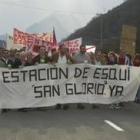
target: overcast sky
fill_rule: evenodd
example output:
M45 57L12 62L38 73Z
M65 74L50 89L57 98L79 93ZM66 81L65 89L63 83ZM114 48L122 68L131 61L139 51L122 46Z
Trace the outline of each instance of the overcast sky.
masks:
M27 27L33 24L42 20L51 14L55 12L63 14L68 14L69 16L74 14L83 17L83 20L87 20L87 23L91 17L97 13L104 13L116 6L121 4L124 0L0 0L0 35L3 34L8 33L12 34L13 30L14 27L18 28L24 31L25 31Z

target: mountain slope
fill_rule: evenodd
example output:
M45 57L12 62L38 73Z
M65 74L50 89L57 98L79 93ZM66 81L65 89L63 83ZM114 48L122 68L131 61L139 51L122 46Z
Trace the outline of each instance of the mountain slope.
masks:
M77 28L82 27L86 24L84 20L84 22L82 22L83 19L79 17L73 15L69 16L68 14L61 14L55 13L51 15L38 23L34 24L27 28L27 31L32 33L39 32L51 32L54 26L55 28L56 36L59 42L62 39L67 37L70 33L74 32Z
M124 24L128 25L135 26L138 28L137 39L137 46L136 48L137 52L140 52L138 46L140 46L140 7L140 1L138 0L127 0L127 1L110 11L106 14L98 16L97 16L90 21L84 28L79 29L69 36L66 40L72 39L80 37L84 38L83 39L83 43L88 45L90 44L94 44L98 46L100 48L101 28L101 24L102 22L102 27L103 43L103 47L100 49L104 50L111 51L109 50L119 51L120 41L122 25Z

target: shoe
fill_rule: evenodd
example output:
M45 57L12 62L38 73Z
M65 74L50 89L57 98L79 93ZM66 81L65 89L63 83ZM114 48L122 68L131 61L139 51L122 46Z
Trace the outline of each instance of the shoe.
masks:
M120 107L125 107L124 103L122 102L120 103L119 104Z
M140 104L140 100L139 99L135 102L138 104Z
M115 109L120 109L120 105L118 104L116 104L115 107Z
M81 104L79 104L78 103L77 108L82 110L85 109L85 106Z
M26 112L28 111L24 108L20 108L22 109L18 109L18 111L22 112Z
M2 109L2 111L0 112L5 113L9 111L10 110L6 109Z
M97 105L93 104L92 107L94 109L101 108Z
M69 108L69 104L68 106L67 104L63 106L63 110L68 110Z
M115 108L114 104L111 104L109 107L110 109L114 109Z
M61 108L61 104L57 104L55 108L56 110L60 110Z

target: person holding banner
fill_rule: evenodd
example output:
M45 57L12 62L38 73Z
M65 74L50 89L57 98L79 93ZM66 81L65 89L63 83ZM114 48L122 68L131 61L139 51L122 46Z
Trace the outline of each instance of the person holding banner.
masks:
M13 62L15 59L16 50L14 49L10 49L10 58Z
M126 55L126 51L123 49L121 49L120 52L118 59L118 64L121 65L129 65L130 61L129 63L129 59Z
M39 53L33 60L33 64L37 65L38 64L48 63L52 62L50 58L50 56L49 58L46 54L46 47L44 46L39 46Z
M91 61L89 56L86 52L86 46L85 45L81 45L80 48L80 52L78 54L74 55L74 59L75 63L90 63Z
M95 54L92 52L89 53L89 54L91 62L91 64L93 64L94 66L95 62Z
M133 65L136 67L140 67L140 54L136 54L135 59L134 57ZM140 86L139 86L136 96L136 103L140 103Z
M11 69L12 67L12 63L13 63L11 59L10 61L9 55L9 51L5 49L3 51L2 58L0 60L4 63L4 67L7 68Z
M33 65L32 56L32 52L30 51L29 50L26 54L26 60L27 58L25 65L26 66L32 66Z
M12 67L12 62L9 58L9 51L5 49L2 51L2 58L0 60L0 67L8 68L11 69ZM10 110L8 109L2 109L1 113L2 111L2 113L7 112Z
M76 64L81 63L91 63L90 57L86 52L86 46L85 45L81 45L80 48L80 52L78 54L74 55L74 59L75 63L78 63ZM85 107L83 104L79 103L78 105L77 103L77 108L82 109L86 108Z
M4 62L0 60L0 68L5 67L5 66Z
M109 52L108 55L108 61L107 65L117 65L117 57L115 53L113 52ZM120 109L120 107L118 103L114 103L112 104L111 104L109 108L112 109Z
M120 52L118 59L118 65L128 65L129 67L130 61L129 63L129 59L126 55L126 51L123 49L121 49ZM119 105L123 107L125 106L124 103L121 102Z
M70 63L74 63L74 61L70 54L69 54L65 45L63 44L62 43L59 47L59 48L58 52L53 54L52 57L52 61L55 63L63 64Z
M129 66L133 66L132 57L130 54L126 54L127 58L128 56L129 62Z
M21 52L19 56L20 62L19 68L21 68L25 67L26 61L26 53L25 52Z
M51 57L56 53L57 53L56 47L55 49L54 47L51 51Z
M4 62L0 60L0 68L3 68L5 66ZM3 111L2 108L1 110L0 108L0 115Z
M140 65L140 54L136 54L135 58L134 59L133 64L134 66L139 67Z
M62 64L73 64L74 62L73 58L71 56L68 52L66 46L63 44L62 43L59 47L59 48L58 52L55 52L52 56L52 60L53 64L57 63ZM64 111L65 110L69 109L69 105L67 104L66 103L63 107ZM61 104L57 104L56 106L56 110L61 109Z
M20 59L16 57L16 50L15 49L11 49L10 52L10 59L12 63L12 68L20 68L18 67L22 64L21 63Z
M100 50L96 50L95 53L94 60L91 61L91 64L100 66L101 65L102 65L106 63L105 58ZM95 104L94 105L93 103L92 108L95 109L99 108L99 106Z
M107 65L116 65L117 63L117 57L115 53L113 52L109 52L108 55L108 60Z
M8 67L10 69L14 68L18 68L21 64L20 60L19 59L15 57L15 50L10 50L10 54L8 50L3 50L3 55L1 59L1 62L2 60L5 65L5 67Z
M95 65L100 65L98 66L103 65L106 63L105 60L105 59L101 51L97 50L95 53L95 57L94 62Z
M43 64L51 63L52 61L50 57L49 58L47 54L48 54L46 51L46 47L44 46L39 46L39 54L33 59L31 63L34 65ZM43 111L47 110L47 107L44 107L40 108L36 108L39 110Z

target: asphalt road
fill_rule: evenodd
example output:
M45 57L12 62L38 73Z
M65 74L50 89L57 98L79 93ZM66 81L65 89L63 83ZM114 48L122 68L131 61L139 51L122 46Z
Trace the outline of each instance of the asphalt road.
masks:
M90 105L86 105L86 109L82 110L75 109L77 108L73 104L69 110L55 110L53 109L45 111L32 110L27 112L12 111L5 113L0 114L0 140L140 140L140 104L132 103L126 103L124 107L119 110L113 109L109 109L107 105L98 105L101 107L97 109L92 109ZM121 129L122 130L118 130L118 128ZM113 126L110 125L113 123Z

